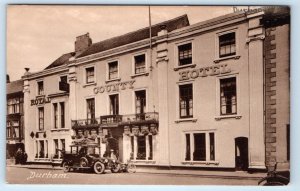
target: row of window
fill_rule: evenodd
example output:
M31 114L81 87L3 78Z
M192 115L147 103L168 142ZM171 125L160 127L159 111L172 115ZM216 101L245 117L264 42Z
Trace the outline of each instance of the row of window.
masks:
M141 55L134 56L134 75L143 74L146 72L146 56L145 54L141 54ZM113 61L108 63L108 75L107 73L108 78L106 79L110 80L114 80L119 78L119 62L117 61ZM86 77L85 82L86 84L95 83L95 69L92 65L92 67L85 68L86 75L84 76Z
M135 110L136 114L142 114L146 112L146 91L144 90L138 90L140 91L135 91ZM114 95L109 95L109 115L118 115L119 113L119 94L112 94ZM95 119L95 98L88 98L90 99L86 99L87 113L87 119Z
M232 33L227 33L219 36L219 40L218 38L219 44L219 57L222 58L224 57L236 55L236 41L235 32L230 32ZM192 50L192 43L187 43L178 46L178 64L179 66L188 65L193 63L192 56L193 51Z
M231 78L220 79L220 115L228 115L237 114L237 104L236 77L229 77ZM179 85L179 114L180 118L193 118L193 84L186 84L184 85ZM54 119L54 128L65 128L65 110L64 101L59 103L53 103ZM146 109L146 90L135 91L135 111L137 114L141 114L145 113ZM109 115L119 115L119 94L114 94L109 96ZM87 119L95 119L95 98L90 98L86 100L87 112ZM39 124L39 130L44 130L44 110L43 106L38 108Z
M186 143L185 152L185 161L215 161L215 133L211 132L207 132L209 133L186 133L185 136L185 145Z
M236 54L236 37L235 32L230 32L232 33L227 33L219 36L219 57L221 58L234 55ZM193 59L192 43L187 43L178 46L178 65L181 66L192 64L193 62L192 57ZM146 57L145 53L140 55L137 55L133 57L134 63L134 75L142 74L146 72ZM108 63L108 69L107 80L114 80L119 78L119 61L113 61ZM85 83L88 84L95 83L95 70L94 66L85 68ZM44 85L43 81L37 81L38 89L38 95L44 95ZM67 76L62 76L60 81L67 83Z
M36 152L35 158L49 158L48 145L48 140L37 140L35 143L35 154ZM65 139L53 139L53 146L54 150L52 158L53 157L55 159L60 158L62 157L61 152L58 151L61 150L65 150Z
M11 98L7 100L7 114L14 114L23 113L23 103L24 101L22 97L18 97L16 98Z
M65 104L64 102L60 102L58 103L54 103L52 104L53 110L53 119L54 129L61 128L65 128ZM39 107L38 110L38 125L39 131L43 131L44 129L44 116L45 118L44 111L44 107Z
M44 82L42 81L38 81L37 84L37 94L40 95L44 95ZM63 82L67 84L68 82L67 76L60 76L60 82Z
M236 92L237 94L236 87L236 77L229 77L231 78L220 79L220 114L223 115L228 115L237 114L237 98ZM179 112L180 118L192 118L193 116L193 85L191 84L187 84L183 85L179 85Z

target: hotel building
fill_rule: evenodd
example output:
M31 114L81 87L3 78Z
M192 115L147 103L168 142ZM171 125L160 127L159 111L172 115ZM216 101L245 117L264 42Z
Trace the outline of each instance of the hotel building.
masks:
M75 51L63 55L42 71L34 73L27 71L23 77L24 82L25 134L25 146L28 153L28 160L32 162L60 162L61 154L56 149L69 150L68 146L74 141L86 138L96 141L101 148L101 155L108 154L113 150L121 161L133 160L137 165L168 167L188 167L233 169L240 170L265 169L269 161L274 160L288 163L287 155L270 157L274 152L287 153L287 136L270 140L266 135L273 137L282 135L269 132L280 121L277 129L286 133L285 127L289 125L288 102L288 89L275 95L282 96L283 104L272 101L271 106L267 96L272 89L288 84L288 72L276 77L283 80L270 89L266 85L273 69L267 71L266 50L266 38L268 27L262 22L266 15L263 11L247 13L234 13L191 25L190 26L187 14L158 24L151 27L151 40L149 27L99 42L93 43L88 33L76 38ZM269 107L284 107L283 118L272 123L271 118L278 118ZM288 69L289 65L288 57L279 57L281 66ZM289 26L286 22L283 30L284 41L288 40ZM277 47L279 52L282 43L288 49L288 43L281 42ZM280 141L280 146L276 146L276 140ZM266 112L271 112L268 119Z

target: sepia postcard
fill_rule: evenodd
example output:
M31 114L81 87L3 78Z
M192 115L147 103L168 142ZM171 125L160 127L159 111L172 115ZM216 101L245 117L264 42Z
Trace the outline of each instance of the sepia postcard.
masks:
M290 8L286 6L152 6L48 5L7 5L7 71L6 94L7 98L6 129L6 181L10 184L84 184L117 185L287 185L290 181Z

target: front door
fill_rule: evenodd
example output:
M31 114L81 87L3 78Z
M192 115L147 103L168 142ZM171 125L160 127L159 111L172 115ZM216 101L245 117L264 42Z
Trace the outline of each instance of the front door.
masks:
M112 152L117 157L119 161L122 161L123 159L123 137L122 135L123 133L121 128L118 128L114 129L108 130L107 140L106 153L107 156L112 157Z
M235 162L236 170L241 170L246 171L248 168L248 138L244 137L237 137L239 138L235 138Z

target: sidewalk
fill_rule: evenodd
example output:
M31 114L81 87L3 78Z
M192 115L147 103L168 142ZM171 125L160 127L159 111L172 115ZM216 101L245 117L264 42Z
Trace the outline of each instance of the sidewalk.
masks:
M185 169L175 170L161 169L157 169L141 167L137 167L136 173L141 173L162 174L168 174L174 176L200 176L204 178L216 178L233 179L237 179L239 178L251 180L257 180L261 178L266 176L266 173L250 173L243 171L218 171L212 170L214 171L204 170L189 170ZM62 167L58 166L53 167L52 165L44 165L35 164L33 165L7 165L7 167L25 168L32 169L41 169L58 170L62 170Z

